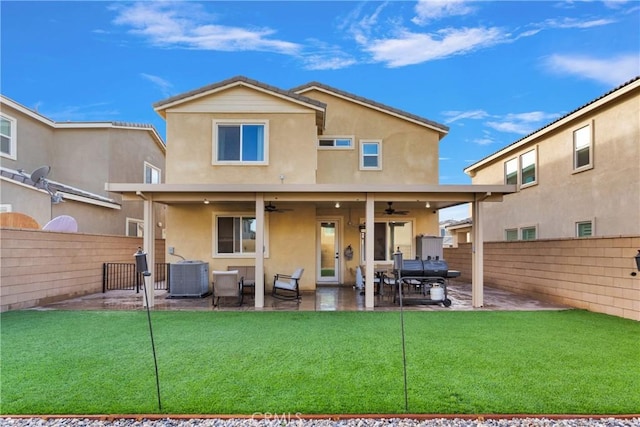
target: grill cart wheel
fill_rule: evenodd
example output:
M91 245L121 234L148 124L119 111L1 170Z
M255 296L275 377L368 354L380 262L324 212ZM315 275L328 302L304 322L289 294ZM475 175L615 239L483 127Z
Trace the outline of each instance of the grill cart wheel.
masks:
M451 306L452 302L450 299L446 298L443 301L443 305L444 307L448 307Z

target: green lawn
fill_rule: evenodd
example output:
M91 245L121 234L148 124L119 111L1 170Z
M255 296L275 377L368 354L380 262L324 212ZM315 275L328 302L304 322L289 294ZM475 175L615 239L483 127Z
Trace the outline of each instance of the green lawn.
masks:
M282 413L405 413L400 312L161 312L151 312L158 359L163 413L223 414ZM409 413L535 413L614 414L637 413L640 406L640 322L574 310L541 312L456 312L450 311L404 312ZM146 311L20 311L1 314L0 414L106 414L159 412Z

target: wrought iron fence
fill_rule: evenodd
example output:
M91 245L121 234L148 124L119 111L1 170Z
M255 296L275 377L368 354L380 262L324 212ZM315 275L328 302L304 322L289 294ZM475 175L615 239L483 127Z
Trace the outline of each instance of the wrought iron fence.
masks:
M103 263L103 293L109 290L135 290L136 293L139 293L143 285L143 278L141 273L137 273L135 263ZM168 271L169 267L169 263L156 263L154 270L154 290L170 290L169 276Z

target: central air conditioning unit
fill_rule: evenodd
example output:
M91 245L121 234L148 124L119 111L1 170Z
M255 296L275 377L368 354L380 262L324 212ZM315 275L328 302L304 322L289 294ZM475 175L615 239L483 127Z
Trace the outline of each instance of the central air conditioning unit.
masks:
M209 286L209 264L201 261L194 261L187 260L174 263L169 265L169 297L202 297L206 296L210 293Z

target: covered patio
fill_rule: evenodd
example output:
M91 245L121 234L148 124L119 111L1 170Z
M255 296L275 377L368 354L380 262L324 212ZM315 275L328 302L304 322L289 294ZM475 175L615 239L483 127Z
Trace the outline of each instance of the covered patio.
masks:
M197 209L205 204L213 203L222 204L228 203L241 204L255 215L255 248L267 248L266 234L269 212L266 208L272 201L306 209L306 213L319 218L329 209L340 203L358 208L362 214L358 219L363 237L363 253L374 254L376 211L393 202L402 203L411 212L426 208L434 213L440 209L467 203L471 204L474 221L473 234L473 267L471 285L471 307L480 308L485 305L483 279L483 245L482 226L483 220L482 207L485 202L501 202L504 194L512 193L516 188L512 185L397 185L285 184L250 185L246 184L129 184L107 183L106 190L122 194L124 200L144 200L144 250L149 258L148 265L154 265L154 239L147 236L153 236L156 223L153 213L154 202L187 209ZM255 309L263 309L269 305L265 290L265 261L269 258L264 250L252 254L255 271L255 290L253 305ZM364 262L365 287L362 304L364 309L374 309L376 302L374 288L375 266L373 262ZM150 305L155 307L156 301L149 287L148 300ZM301 238L287 229L291 236Z
M166 291L155 291L154 310L239 311L393 311L400 310L400 304L394 303L392 295L374 296L375 308L367 308L363 292L350 286L320 286L313 292L303 292L300 302L275 299L270 294L264 295L264 307L256 307L252 298L246 298L243 304L239 307L233 299L223 300L220 306L213 307L211 297L199 298L169 298ZM37 309L70 310L134 310L141 309L144 295L130 290L119 290L103 293L91 294L42 306ZM481 310L502 311L562 310L568 307L545 302L491 287L484 287L484 305ZM403 305L403 309L413 311L464 311L475 310L472 301L472 284L462 281L451 281L448 290L448 296L452 301L452 305L446 308L439 304L420 304L408 303Z

